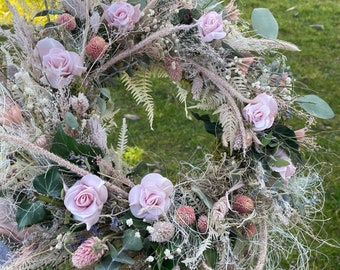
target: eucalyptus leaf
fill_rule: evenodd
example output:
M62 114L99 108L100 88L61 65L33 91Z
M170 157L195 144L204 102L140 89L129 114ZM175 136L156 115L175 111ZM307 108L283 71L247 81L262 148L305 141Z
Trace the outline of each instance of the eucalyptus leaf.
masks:
M44 220L47 214L47 212L44 207L44 206L41 202L37 202L33 203L27 200L28 199L23 199L18 208L16 214L16 219L18 226L19 230L25 227L30 226L34 224L36 224Z
M66 124L73 129L77 129L79 126L79 124L75 116L70 112L66 112L65 119Z
M97 97L97 103L99 107L100 111L100 115L103 116L106 111L106 101L102 98L98 96Z
M279 29L278 24L275 18L268 8L255 8L252 13L251 18L252 25L255 32L261 36L265 38L273 39L277 39Z
M125 231L124 230L123 239L123 249L127 250L138 251L142 249L143 248L143 244L141 238L136 236L137 231L135 230L130 229Z
M46 173L36 176L33 180L33 186L36 190L38 193L53 197L54 198L60 198L61 192L61 191L63 187L62 183L60 179L60 175L57 167L51 167Z
M94 269L97 270L119 270L122 264L116 261L112 260L111 256L106 256L102 258L98 264L97 263Z
M109 248L111 257L111 260L114 262L116 262L124 264L128 264L133 265L135 262L135 260L134 260L123 252L123 249L118 252L115 247L111 244L109 244Z
M315 95L306 95L296 98L295 100L301 107L302 108L311 115L322 119L329 119L334 117L334 113L326 101Z
M102 95L108 99L110 99L111 93L110 95L110 90L107 88L99 88L99 90L101 94Z
M58 15L63 14L63 12L59 10L53 9L45 9L45 10L38 12L35 16L35 17L39 17L49 15Z

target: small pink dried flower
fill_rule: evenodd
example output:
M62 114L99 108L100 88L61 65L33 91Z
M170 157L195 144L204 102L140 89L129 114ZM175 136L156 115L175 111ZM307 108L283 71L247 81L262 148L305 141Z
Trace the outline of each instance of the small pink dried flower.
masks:
M107 43L106 42L103 38L99 36L95 36L89 41L86 47L86 52L87 54L95 59L96 59L100 58L103 54L107 47Z
M153 230L150 236L151 241L156 242L164 242L168 241L174 236L175 230L174 226L171 222L167 222L159 221L153 224Z
M198 218L197 223L197 228L199 232L205 234L208 230L208 219L206 215L202 215Z
M6 103L4 107L4 112L2 113L0 113L0 124L5 125L10 125L14 123L19 124L23 122L24 122L23 116L22 115L20 106L16 103L8 98L6 98Z
M185 226L189 226L193 224L196 220L194 208L190 206L185 206L183 205L181 206L175 210L174 217L175 219L180 225Z
M164 65L167 72L172 81L179 81L182 79L182 75L183 69L182 65L178 58L168 57L167 56L164 60Z
M108 248L107 245L102 242L99 238L95 237L91 237L81 244L78 248L73 254L72 259L73 266L80 269L85 267L91 265L99 260L103 255Z
M62 25L63 25L64 29L70 31L75 29L76 27L76 23L75 19L71 14L65 13L63 14L62 14L56 19L56 23Z
M297 141L300 143L304 142L306 138L305 139L305 134L307 130L307 128L302 128L298 130L296 130L294 131Z

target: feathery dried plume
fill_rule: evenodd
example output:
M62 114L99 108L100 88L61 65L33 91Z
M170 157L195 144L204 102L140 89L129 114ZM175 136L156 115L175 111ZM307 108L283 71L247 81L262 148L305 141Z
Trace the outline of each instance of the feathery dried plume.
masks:
M80 269L91 265L99 260L103 255L108 248L107 245L102 242L99 238L95 237L91 237L81 244L74 253L72 257L72 262L75 267Z
M107 135L104 128L102 126L99 121L99 118L95 115L94 115L88 120L88 124L90 132L90 137L93 142L100 148L105 151L106 151L107 147Z

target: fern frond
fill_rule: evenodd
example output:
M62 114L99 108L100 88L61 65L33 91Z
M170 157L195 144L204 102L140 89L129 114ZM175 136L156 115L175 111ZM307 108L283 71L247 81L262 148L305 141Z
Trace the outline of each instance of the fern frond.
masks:
M176 96L182 104L183 103L184 103L186 116L189 120L190 118L188 112L187 101L187 97L189 92L186 89L182 88L181 84L178 82L174 82L174 83L176 86L178 91Z
M121 162L124 152L125 152L128 141L127 134L128 130L126 122L126 118L123 118L122 126L120 131L118 140L117 151L118 156L117 161L119 161L117 165L118 169L120 170L122 166Z
M238 121L236 117L234 112L229 105L224 103L213 113L215 114L219 114L219 120L223 128L223 134L226 141L225 142L226 145L230 144L230 148L232 152L235 139L238 129Z
M206 94L206 95L202 97L201 102L199 103L194 106L188 107L191 108L196 108L202 110L213 110L217 109L222 104L227 101L226 100L225 96L221 93L220 92L216 92L212 95Z
M163 66L157 65L152 65L148 72L150 76L150 78L154 78L158 79L163 78L169 78L169 76L167 72L166 71Z
M140 70L135 73L135 77L131 78L127 73L123 73L121 78L122 82L128 91L132 93L133 98L136 100L137 104L141 104L144 106L147 113L150 126L151 129L153 130L152 126L154 117L154 104L152 96L150 95L151 89L152 84L150 78L150 73L144 70Z

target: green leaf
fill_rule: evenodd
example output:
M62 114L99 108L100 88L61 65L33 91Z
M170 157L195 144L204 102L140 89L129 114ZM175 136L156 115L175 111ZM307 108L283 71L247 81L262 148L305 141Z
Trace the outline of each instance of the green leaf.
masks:
M136 262L132 258L127 255L122 251L123 249L118 252L115 247L111 244L109 242L109 248L111 257L111 261L120 263L133 265Z
M266 145L270 144L271 141L273 137L272 132L268 133L270 134L266 134L266 136L264 136L261 140L261 142L263 146L268 146Z
M273 39L277 39L279 27L277 22L275 18L268 8L255 8L252 13L251 18L253 28L256 33L265 38Z
M47 212L44 208L43 204L40 202L32 203L26 199L24 199L20 204L17 210L16 215L16 219L18 226L19 230L25 227L30 226L34 224L36 224L44 220L46 216Z
M143 244L141 239L140 237L136 237L136 234L138 231L130 229L125 231L124 230L123 241L123 249L127 250L138 251L142 249L143 248Z
M50 151L55 154L65 159L69 159L69 156L71 153L76 156L81 156L87 159L86 163L90 164L91 168L87 168L93 171L99 171L96 160L96 156L103 156L102 151L98 148L87 145L80 144L73 138L65 134L60 124L54 137ZM69 160L78 165L77 160Z
M301 107L302 108L311 115L322 119L329 119L334 117L334 113L326 101L315 95L306 95L296 98L295 100Z
M223 129L220 123L218 122L211 122L210 117L207 115L199 115L198 113L192 112L193 116L198 120L199 120L203 121L204 125L205 128L207 132L214 135L218 138L220 138L221 137L223 133Z
M59 10L53 9L46 9L44 10L39 12L33 17L38 17L45 16L49 14L50 15L56 15L63 14L63 12Z
M100 111L100 116L103 116L106 111L106 101L102 98L98 96L97 97L97 101Z
M33 186L36 190L38 193L53 197L54 198L60 198L62 188L63 188L62 182L60 180L60 175L57 167L53 167L50 169L45 173L41 175L36 176L33 180Z
M215 266L217 261L218 255L216 250L214 249L207 249L204 251L204 255L207 261L209 266L213 269L215 269Z
M95 269L96 270L119 270L121 265L121 263L117 262L113 260L112 260L111 256L106 256L102 258L98 264L96 264Z
M290 162L285 159L278 158L278 159L273 160L272 166L278 167L282 167L289 166L290 164Z
M73 129L75 129L79 127L79 124L76 118L71 112L67 112L65 116L65 121L67 125Z
M99 88L99 90L101 94L102 95L108 99L110 99L111 96L110 91L108 88Z

